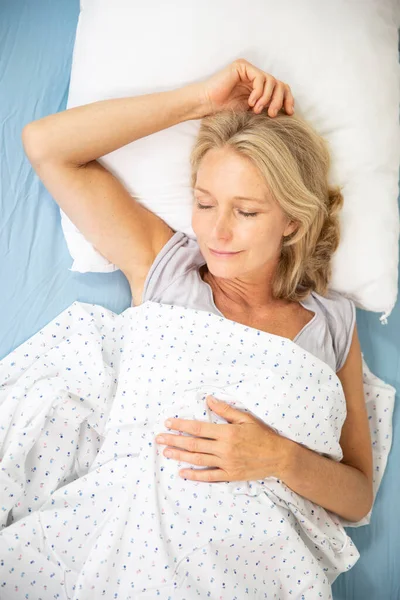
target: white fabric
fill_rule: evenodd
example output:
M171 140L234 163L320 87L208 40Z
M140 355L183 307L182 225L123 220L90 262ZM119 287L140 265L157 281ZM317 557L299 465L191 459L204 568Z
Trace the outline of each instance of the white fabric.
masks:
M201 0L175 0L172 4L167 2L128 0L82 0L73 58L68 108L98 100L170 90L207 78L237 58L242 57L290 84L296 103L296 112L312 123L318 132L329 141L332 152L331 184L342 184L345 201L342 217L342 240L333 265L332 288L353 299L358 307L389 314L396 300L399 226L397 201L400 148L398 119L399 93L399 69L397 51L399 16L390 2L339 0L322 3L318 0L289 0L283 4L270 0ZM189 154L200 125L200 120L192 120L138 140L102 158L101 162L120 178L131 194L175 229L194 237L191 225L191 200ZM107 272L117 269L97 252L62 214L65 238L74 261L71 270Z
M343 527L346 522L292 491L279 479L212 483L184 480L178 475L179 467L191 465L166 458L153 438L164 429L167 416L224 423L205 403L208 393L262 419L281 434L337 461L343 457L339 441L347 407L340 380L330 367L288 339L262 332L211 313L148 301L119 315L96 305L76 302L0 362L1 449L0 574L2 600L26 597L55 597L79 600L105 598L193 600L199 598L331 598L330 583L356 563L360 555ZM364 370L364 381L374 454L374 495L378 490L391 445L394 390Z

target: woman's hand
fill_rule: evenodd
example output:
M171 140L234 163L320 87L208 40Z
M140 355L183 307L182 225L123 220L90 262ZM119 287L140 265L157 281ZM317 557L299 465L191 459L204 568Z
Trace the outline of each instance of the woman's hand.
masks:
M294 113L294 100L289 85L277 79L271 75L259 69L245 59L238 59L205 81L198 84L205 103L206 114L214 114L223 110L233 109L235 111L248 110L252 107L255 113L259 113L269 104L268 113L270 117L276 116L279 110L284 106L286 113L290 115Z
M284 478L285 469L290 457L291 441L281 436L259 419L248 413L241 411L222 401L215 401L212 396L207 396L209 405L212 410L230 423L226 424L216 424L193 420L170 419L171 424L165 423L168 428L192 434L192 436L162 434L164 441L159 442L159 436L155 437L158 443L169 445L164 451L164 455L175 460L182 461L201 467L213 467L209 469L186 469L178 473L183 477L191 480L211 482L252 480L263 479L269 477Z

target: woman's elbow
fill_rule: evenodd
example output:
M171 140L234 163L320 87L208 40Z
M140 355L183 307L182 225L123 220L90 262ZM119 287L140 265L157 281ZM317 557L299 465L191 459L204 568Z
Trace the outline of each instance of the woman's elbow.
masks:
M45 146L43 136L43 132L40 124L36 121L32 121L23 127L21 135L22 142L25 153L32 164L43 161Z
M373 507L373 498L369 499L366 505L366 506L362 512L362 515L359 520L363 519L368 516L371 511Z
M356 523L362 520L369 515L372 509L374 501L373 498L373 493L372 488L369 493L366 494L365 501L360 505L358 510L356 514L352 518L348 520Z

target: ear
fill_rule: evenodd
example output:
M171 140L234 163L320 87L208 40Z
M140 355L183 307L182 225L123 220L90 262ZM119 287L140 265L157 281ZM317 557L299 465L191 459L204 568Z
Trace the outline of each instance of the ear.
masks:
M290 235L295 231L297 230L299 225L297 222L293 221L289 221L284 231L283 236L286 237Z

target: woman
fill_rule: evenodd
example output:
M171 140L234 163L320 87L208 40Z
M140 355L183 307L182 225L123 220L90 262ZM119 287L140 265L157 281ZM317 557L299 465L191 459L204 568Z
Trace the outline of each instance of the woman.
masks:
M340 464L272 433L265 425L223 403L211 409L240 427L234 437L226 434L231 425L212 425L174 419L170 428L197 436L166 435L160 442L170 446L171 458L212 468L183 473L188 478L206 481L229 481L257 479L278 474L293 491L346 519L357 522L370 511L372 503L372 452L362 384L362 365L353 303L337 294L327 294L332 256L339 242L338 213L342 203L341 191L328 188L329 155L323 140L304 121L294 116L293 99L289 86L240 58L207 80L175 90L136 97L102 101L50 115L27 125L23 132L24 147L33 167L59 205L93 245L124 272L130 283L134 305L149 300L206 310L244 324L290 339L328 363L340 378L347 401L347 416L340 441L344 457ZM194 195L193 226L198 242L172 230L164 221L132 199L121 183L95 159L131 142L186 120L204 118L191 158ZM269 458L268 468L255 457L260 447Z

